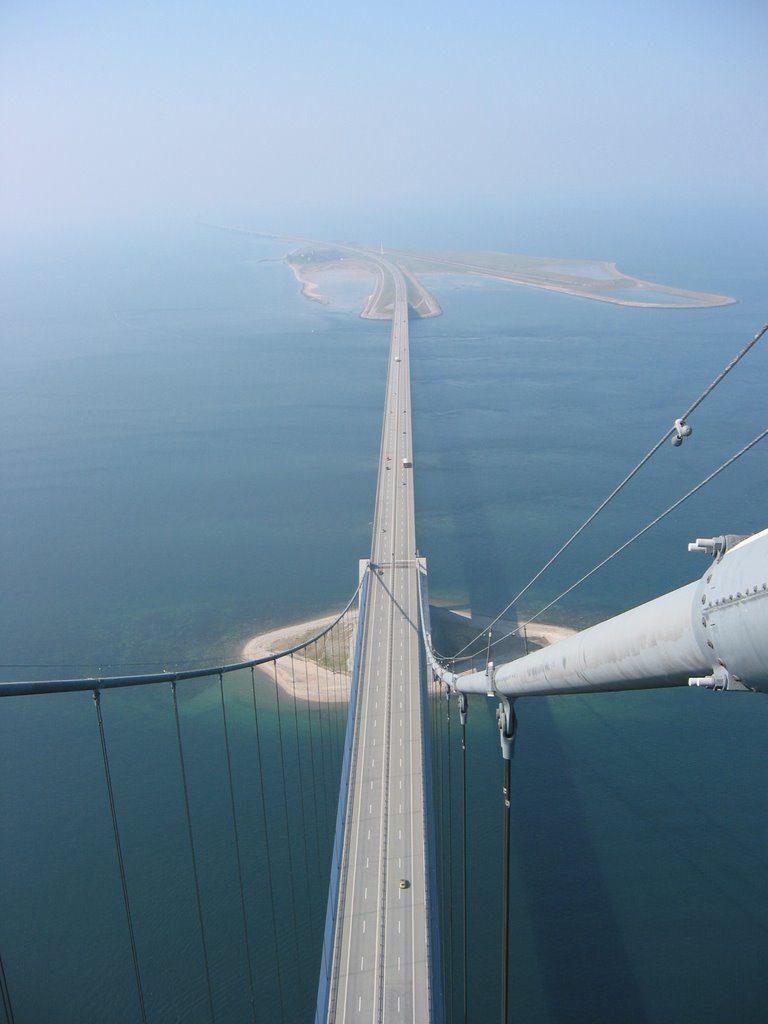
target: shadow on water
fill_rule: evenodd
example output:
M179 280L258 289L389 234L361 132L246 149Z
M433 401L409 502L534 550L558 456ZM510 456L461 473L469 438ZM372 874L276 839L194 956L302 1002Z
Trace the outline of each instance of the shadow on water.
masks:
M588 818L579 799L567 753L547 701L525 701L519 710L523 738L513 763L512 854L511 1018L521 1024L591 1024L607 1020L643 1024L649 1019L601 863L591 840ZM457 609L431 608L433 642L438 652L453 653L482 631L523 581L514 578L514 562L494 526L488 495L490 482L472 458L458 458L441 436L439 414L419 420L434 467L429 480L431 502L438 511L444 529L441 540L452 551L451 586L464 593L471 618L457 614ZM501 762L492 701L470 700L468 751L468 828L469 1019L492 1019L498 1012L500 940L501 830ZM441 903L441 922L448 1020L461 1020L461 951L461 756L455 731L452 741L453 759L449 760L445 712L431 701ZM492 657L497 664L524 654L524 640L518 639L494 646ZM512 611L494 631L494 640L519 624ZM474 669L486 667L485 643L478 643Z
M619 1020L627 1024L644 1024L648 1017L598 855L595 850L564 747L547 701L526 701L518 709L522 730L531 734L522 751L519 747L513 765L513 853L518 859L544 996L552 1023L586 1024L604 1020ZM517 1020L526 1020L525 1006L519 1006Z
M463 584L467 597L466 607L457 615L458 609L433 609L432 614L433 637L436 650L449 653L471 644L467 653L474 655L472 664L457 665L457 672L484 668L487 660L487 640L471 641L491 624L494 599L488 592L488 581L493 580L494 593L513 594L513 583L508 570L509 558L499 550L496 536L483 497L480 477L468 459L461 467L461 490L447 486L440 497L442 512L452 531L452 548L457 554L458 583ZM491 657L497 661L520 656L524 651L524 641L515 637L501 643L495 642ZM516 610L510 609L503 620L493 631L494 641L518 627ZM451 481L452 460L450 452L442 451L439 455L438 480Z

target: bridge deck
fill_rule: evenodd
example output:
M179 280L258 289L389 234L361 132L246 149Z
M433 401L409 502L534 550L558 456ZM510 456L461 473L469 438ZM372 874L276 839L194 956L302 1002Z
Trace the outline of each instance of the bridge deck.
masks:
M372 544L371 571L360 677L348 808L345 830L343 884L340 892L330 990L328 1020L332 1022L430 1022L433 1018L430 990L427 836L425 818L425 784L420 663L411 426L408 315L404 278L391 264L381 263L394 280L395 300Z

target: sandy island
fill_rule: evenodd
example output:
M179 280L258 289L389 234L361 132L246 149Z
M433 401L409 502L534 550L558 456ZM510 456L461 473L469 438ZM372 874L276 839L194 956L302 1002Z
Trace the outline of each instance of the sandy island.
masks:
M648 281L622 273L613 261L563 259L492 252L463 253L435 251L386 250L380 253L344 244L312 243L287 255L285 260L300 284L304 297L325 304L329 301L321 292L323 277L336 272L346 276L371 276L375 284L359 316L365 319L391 319L394 296L390 275L385 272L387 264L395 265L406 280L409 308L419 318L438 316L442 311L435 297L420 279L421 275L461 275L503 281L514 285L533 287L586 299L632 307L682 309L728 305L737 301L732 297L683 289Z
M316 644L289 657L285 656L263 666L261 670L276 682L283 692L298 701L318 703L345 703L349 700L357 611L349 613L339 625ZM338 616L332 615L299 623L256 635L247 641L241 651L241 660L248 661L278 655L328 628ZM574 634L576 630L559 625L534 622L526 626L527 640L536 647L543 647ZM434 619L443 619L458 616L464 619L473 618L468 610L431 607L430 612ZM502 619L498 625L498 631L516 629L518 624ZM476 616L472 622L480 629L490 621Z

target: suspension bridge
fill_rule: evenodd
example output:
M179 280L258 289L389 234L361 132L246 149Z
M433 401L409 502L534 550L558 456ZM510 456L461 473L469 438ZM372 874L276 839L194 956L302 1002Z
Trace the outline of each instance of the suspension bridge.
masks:
M105 678L65 679L0 684L0 696L18 698L70 692L91 695L135 1002L128 1018L146 1021L161 1017L134 905L135 876L130 871L124 814L115 780L115 742L108 725L107 694L136 687L163 686L171 718L197 932L196 1011L203 1020L231 1019L228 1000L218 992L213 915L202 892L204 869L196 845L191 720L181 708L185 686L201 680L220 707L225 769L223 780L238 898L233 908L243 942L241 984L250 1019L257 1020L265 1000L259 985L268 985L283 1020L298 1020L287 959L304 944L297 912L304 883L308 919L314 919L319 977L314 1014L316 1024L350 1022L440 1022L445 1020L429 741L429 698L435 684L457 705L463 735L470 695L482 695L495 701L504 769L502 792L504 827L500 1019L509 1016L509 860L511 761L516 733L515 699L526 696L692 685L713 689L768 692L768 529L749 537L700 538L693 545L712 560L699 581L506 665L494 665L491 632L483 630L475 639L487 651L483 670L462 672L460 662L439 658L431 643L426 564L416 544L407 282L395 261L368 253L393 292L392 324L370 557L361 562L359 588L345 610L328 628L288 649L255 660L202 669ZM291 913L282 914L272 844L279 842L266 806L264 691L273 692L276 716L273 779L283 793L281 817L291 890ZM237 688L252 717L259 795L248 815L234 776L243 747L243 715L231 696ZM0 990L6 1022L33 1020L14 979L15 950L0 950ZM248 832L258 831L267 867L266 897L254 912L253 875L247 856ZM326 851L321 845L333 759L339 763L335 828ZM274 935L274 959L265 967L255 952L256 921ZM313 893L312 874L315 866L329 873L328 898L323 914ZM693 406L659 441L682 442ZM297 782L287 779L293 757L299 762ZM307 793L305 778L322 778L318 787ZM463 1020L467 1020L465 940ZM345 704L349 687L345 730L337 710ZM316 710L304 720L298 711L301 703ZM733 457L738 458L766 435L765 431ZM466 851L465 847L464 935L466 940ZM290 679L280 686L278 663ZM764 327L738 358L763 336ZM639 470L642 461L606 502ZM313 700L324 687L326 700Z

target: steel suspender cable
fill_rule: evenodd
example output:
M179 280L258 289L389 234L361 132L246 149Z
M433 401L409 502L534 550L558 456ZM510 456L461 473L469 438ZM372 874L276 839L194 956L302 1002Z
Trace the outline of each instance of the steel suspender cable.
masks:
M492 646L510 637L539 617L588 579L596 572L660 522L732 464L753 447L768 436L767 428L671 505L596 565L569 587L532 616L528 618L524 624L497 639Z
M349 639L346 635L346 629L341 630L342 622L346 627L346 620L342 620L339 626L341 651L338 675L335 679L334 705L333 719L335 726L334 732L335 738L335 749L340 751L343 743L343 738L341 734L339 708L342 698L342 690L346 676L350 669L348 662L348 647Z
M296 693L296 682L294 657L291 653L290 658L292 681L294 719L297 765L299 781L299 801L303 850L305 869L305 877L307 885L307 905L312 926L314 927L315 916L312 895L313 888L311 881L310 864L308 850L304 786L302 766L301 745L298 723L298 711Z
M293 923L294 940L296 951L296 963L300 958L300 952L294 878L294 872L291 848L291 838L287 792L281 710L280 704L279 688L276 659L273 663L275 695L276 700L282 781L284 817L285 822L287 846L287 854L291 891L291 903Z
M448 902L449 922L448 935L449 939L450 994L451 1017L453 1012L454 996L454 975L453 906L453 827L452 807L453 803L452 778L451 738L450 689L446 688L447 728L447 762L448 784L448 864L449 898Z
M320 860L319 831L319 814L317 796L317 786L315 782L317 775L317 771L315 762L313 716L309 688L309 660L306 656L304 660L305 672L305 688L308 713L308 733L311 765L313 784L311 789L314 812L315 853L319 864ZM317 645L315 643L315 661L318 656Z
M269 838L269 828L267 818L261 745L259 723L257 706L254 668L251 666L251 673L254 719L255 724L259 782L260 797L265 848L267 859L267 877L271 911L275 956L276 972L281 1013L280 1018L281 1022L286 1021L281 969L280 971L280 955L277 928L277 921L272 874L272 862Z
M122 891L124 908L128 927L131 951L141 1018L143 1024L147 1021L145 1002L141 979L136 943L129 898L123 854L120 840L117 816L108 754L103 724L100 701L100 692L95 688L92 692L95 707L106 783Z
M438 793L437 799L438 807L438 834L440 838L439 847L439 871L440 891L443 901L450 901L450 891L447 884L445 828L445 813L444 724L441 705L442 683L438 682L432 703L434 719L437 729L437 747L438 757L437 761ZM447 959L448 952L445 944L443 944L442 953L442 959L444 966L444 974L450 970L450 964Z
M256 1020L256 1007L252 973L252 962L244 890L238 826L232 774L231 759L227 720L223 687L223 675L219 673L219 684L227 768L228 783L235 849L243 932L252 1016L255 1024Z
M322 708L323 687L321 685L320 663L318 662L316 668L316 672L318 692L318 729L320 740L320 759L322 779L322 786L325 820L329 819L330 813L327 776L327 766L325 736ZM328 643L331 635L326 633L323 637L323 668L327 673L328 659ZM331 666L333 662L331 653Z
M468 873L467 862L467 774L466 751L466 694L459 695L461 715L462 782L462 885L463 949L463 1024L468 1024L468 915L467 882Z
M502 915L501 986L501 1024L508 1024L509 1012L509 950L510 904L509 888L510 878L510 816L511 794L511 759L504 757L503 762L504 779L503 784L504 810L503 863Z
M191 819L187 777L183 749L177 700L176 681L172 681L171 685L177 740L182 781L187 828L192 866L198 922L204 965L208 1001L211 1021L215 1021L215 1014L212 993L208 954L202 910L197 861Z
M15 1019L9 992L7 982L3 961L0 955L0 993L2 996L2 1002L6 1020L6 1024L15 1024Z

